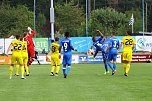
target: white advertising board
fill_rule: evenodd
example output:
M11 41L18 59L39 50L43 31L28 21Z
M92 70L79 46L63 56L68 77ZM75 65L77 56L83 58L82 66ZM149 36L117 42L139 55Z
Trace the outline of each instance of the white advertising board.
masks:
M136 36L136 51L149 51L150 52L152 48L152 36Z
M4 52L4 47L5 49L4 44L4 39L0 39L0 54L3 54Z

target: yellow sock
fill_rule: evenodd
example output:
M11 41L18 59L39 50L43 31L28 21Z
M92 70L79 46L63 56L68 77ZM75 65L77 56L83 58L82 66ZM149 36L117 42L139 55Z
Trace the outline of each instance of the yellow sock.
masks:
M21 76L24 77L24 66L21 66Z
M126 71L126 73L128 73L130 69L130 64L127 64Z
M9 68L10 72L9 71L10 74L10 78L12 78L13 70L13 66L10 66L10 70Z
M18 70L19 72L19 65L16 65L16 74L17 76L19 74Z
M28 66L25 66L26 74L29 74L29 71Z
M59 64L56 68L56 73L59 73L60 68Z
M126 70L127 64L124 63L123 65L124 69L125 74L126 72Z
M55 66L52 66L51 71L52 72L54 72L55 68Z

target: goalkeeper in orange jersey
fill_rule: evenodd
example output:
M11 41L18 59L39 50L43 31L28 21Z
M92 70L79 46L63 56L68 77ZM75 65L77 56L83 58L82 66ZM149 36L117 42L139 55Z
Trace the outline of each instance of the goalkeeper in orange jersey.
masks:
M128 76L128 73L130 69L130 65L132 60L132 51L134 48L136 43L134 38L131 36L131 32L127 31L126 34L125 38L124 36L121 43L121 44L119 48L122 47L123 44L123 50L122 55L123 65L125 74L123 75Z
M47 54L50 55L51 53L51 60L52 66L50 76L55 76L53 75L57 76L58 76L58 75L60 68L60 59L61 55L60 57L60 51L61 49L59 44L58 43L59 39L57 36L55 39L55 42L52 43L50 49L52 50ZM54 73L54 71L55 71L55 72Z

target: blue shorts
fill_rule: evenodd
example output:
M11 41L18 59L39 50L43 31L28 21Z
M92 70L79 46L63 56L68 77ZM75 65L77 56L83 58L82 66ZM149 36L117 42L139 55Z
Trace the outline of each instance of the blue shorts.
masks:
M70 65L72 61L72 54L65 54L64 53L63 58L62 64L65 65L67 64Z
M108 56L108 60L110 61L114 60L112 61L116 61L117 57L117 54L109 54Z
M108 55L110 54L106 53L102 53L103 59L104 60L108 60Z

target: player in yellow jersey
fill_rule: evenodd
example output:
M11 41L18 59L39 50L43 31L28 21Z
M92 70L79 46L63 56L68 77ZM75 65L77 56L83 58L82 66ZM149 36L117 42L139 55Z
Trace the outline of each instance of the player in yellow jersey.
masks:
M27 64L28 62L28 54L27 45L27 41L24 41L23 38L20 38L20 39L22 42L22 49L21 53L22 53L23 64L26 71L26 76L29 76L29 72Z
M134 38L131 36L131 32L127 31L126 34L125 38L124 36L123 38L120 46L121 48L123 44L123 46L122 57L124 70L125 74L123 75L128 76L128 73L130 69L130 65L132 60L132 52L134 48L136 43Z
M22 42L20 40L20 35L16 35L16 40L12 41L8 48L8 49L6 53L7 57L8 56L8 52L12 49L12 54L10 68L10 79L12 79L13 67L16 63L16 62L20 65L21 69L21 79L25 79L24 76L24 70L23 61L21 53L22 47Z
M59 39L57 36L55 39L55 43L54 41L51 45L51 51L47 54L50 55L51 53L51 59L52 65L51 72L50 76L55 76L53 75L58 76L58 73L60 69L60 56L61 58L60 53L60 45L58 43ZM55 75L54 73L55 70Z

